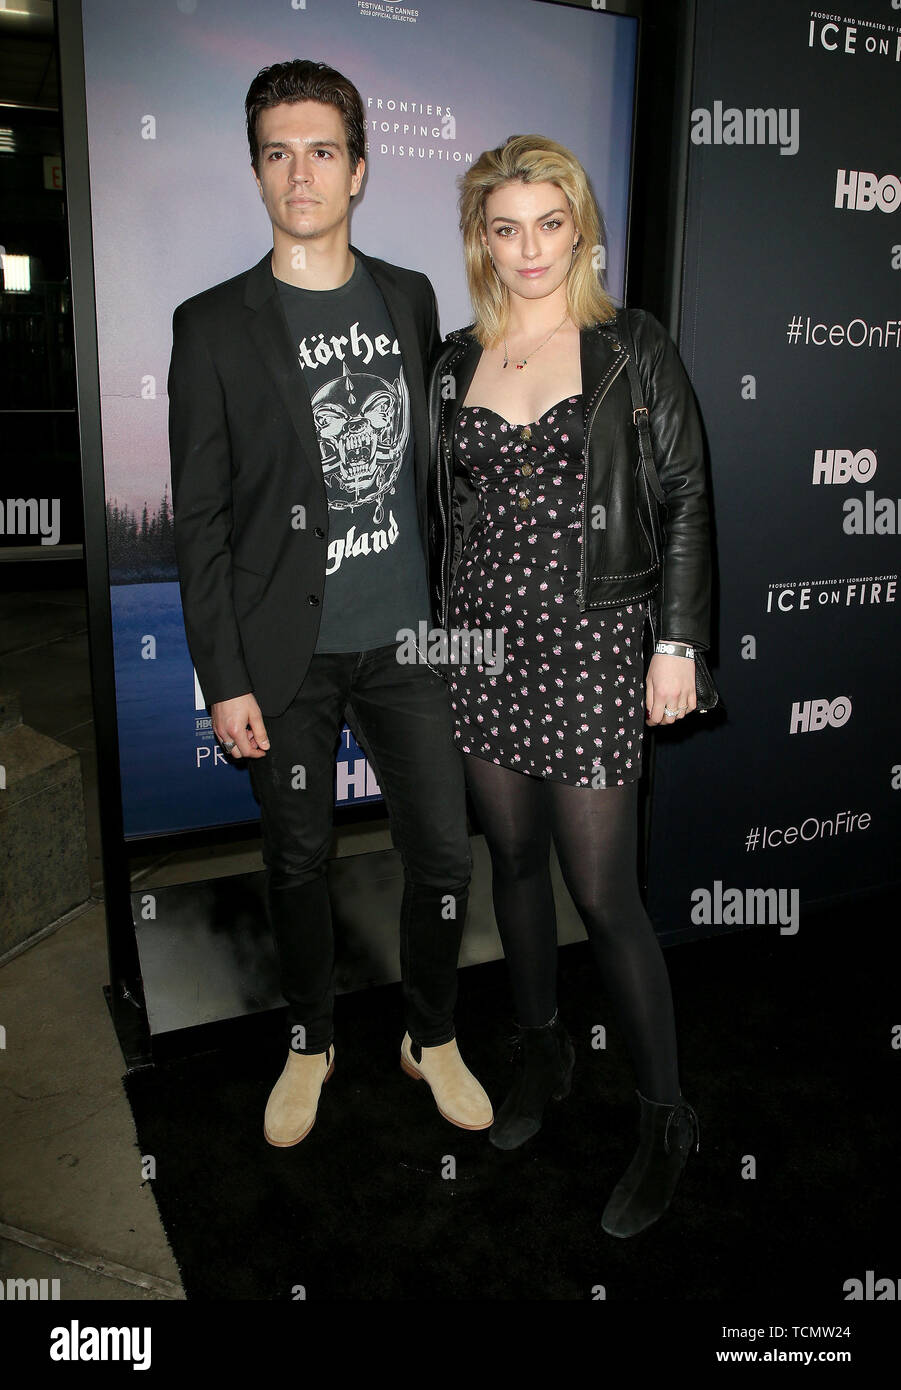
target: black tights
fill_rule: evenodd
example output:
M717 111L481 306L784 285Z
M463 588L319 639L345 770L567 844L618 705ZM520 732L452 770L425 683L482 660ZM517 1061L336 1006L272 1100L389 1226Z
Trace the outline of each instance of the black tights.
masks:
M641 900L637 879L637 784L591 789L540 779L464 754L467 786L491 854L494 910L510 974L518 1024L534 1027L548 1022L556 1011L557 931L549 858L552 836L564 880L582 920L634 1066L639 1091L649 1100L672 1105L680 1096L674 1014L668 974L659 941Z

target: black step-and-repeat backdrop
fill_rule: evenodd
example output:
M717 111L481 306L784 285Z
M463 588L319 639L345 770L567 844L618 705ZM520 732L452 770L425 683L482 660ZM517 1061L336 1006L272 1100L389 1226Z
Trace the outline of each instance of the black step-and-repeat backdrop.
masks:
M799 906L900 879L901 739L899 732L899 522L901 511L901 147L901 12L887 0L853 3L839 15L792 0L762 0L750 5L698 0L680 348L701 405L711 456L719 583L715 670L726 708L708 726L659 737L649 862L650 909L659 931L680 937L756 923L797 931Z

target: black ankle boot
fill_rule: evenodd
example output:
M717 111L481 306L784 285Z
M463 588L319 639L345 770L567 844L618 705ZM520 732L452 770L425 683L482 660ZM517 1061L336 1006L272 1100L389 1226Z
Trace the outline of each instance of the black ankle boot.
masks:
M639 1146L626 1172L614 1190L603 1213L601 1226L609 1235L628 1238L653 1224L669 1206L693 1146L699 1149L699 1122L694 1110L682 1097L676 1105L653 1103L637 1092L641 1105Z
M517 1148L540 1130L545 1106L549 1098L562 1099L570 1093L575 1050L556 1013L548 1024L536 1027L518 1027L513 1056L515 1075L513 1086L501 1107L489 1133L489 1139L494 1146L506 1150Z

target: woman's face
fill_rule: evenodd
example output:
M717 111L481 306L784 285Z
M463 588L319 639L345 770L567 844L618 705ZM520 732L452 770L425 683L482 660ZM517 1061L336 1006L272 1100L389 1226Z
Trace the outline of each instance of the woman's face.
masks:
M503 185L488 195L485 204L486 232L483 238L494 261L498 275L511 292L527 299L537 300L552 294L565 280L572 264L574 243L579 239L566 196L557 185L549 182L528 184L515 181Z

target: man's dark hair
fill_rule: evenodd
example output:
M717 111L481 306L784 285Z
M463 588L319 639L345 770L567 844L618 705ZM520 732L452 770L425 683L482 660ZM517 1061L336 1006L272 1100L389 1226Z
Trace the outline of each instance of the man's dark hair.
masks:
M248 138L253 168L258 171L259 148L256 129L258 115L262 110L279 104L309 100L336 107L343 117L350 167L353 172L360 159L365 159L365 118L362 100L356 87L342 74L326 64L307 60L296 60L271 65L260 70L251 84L245 100Z

